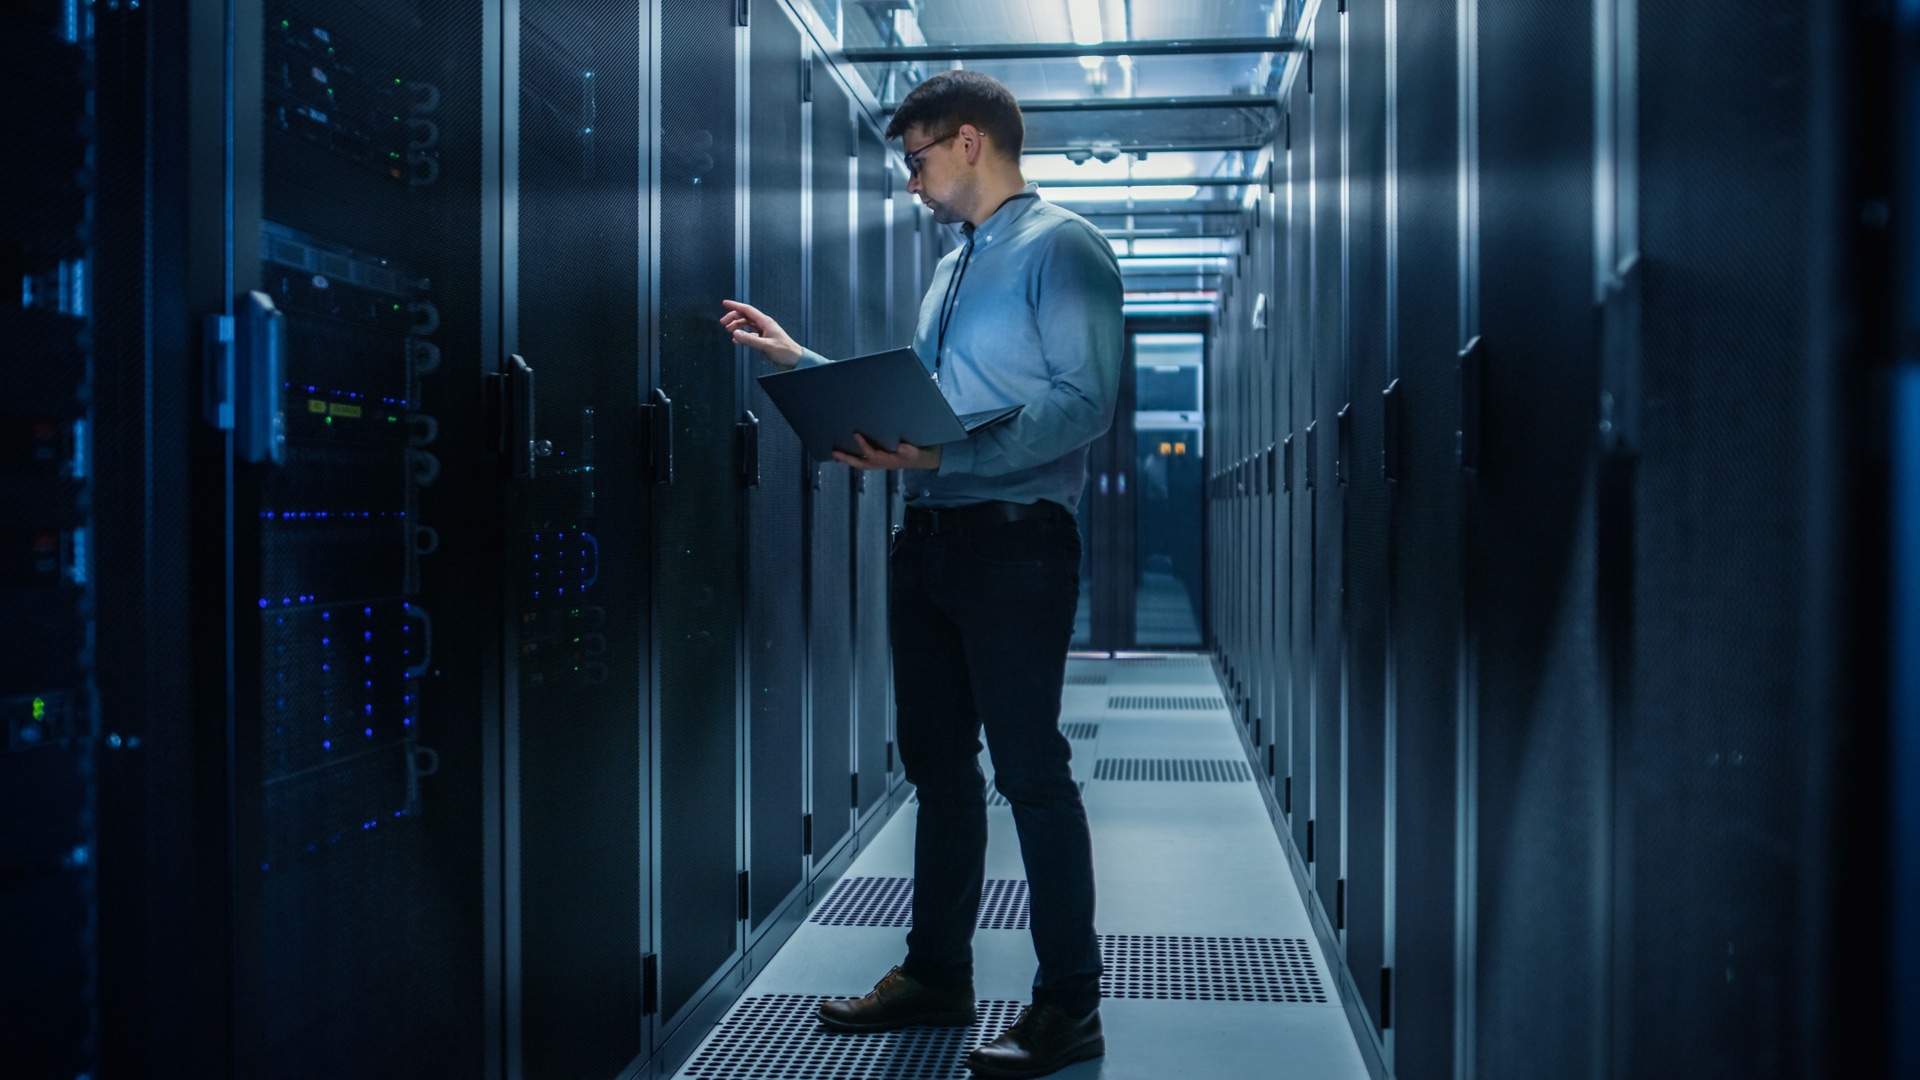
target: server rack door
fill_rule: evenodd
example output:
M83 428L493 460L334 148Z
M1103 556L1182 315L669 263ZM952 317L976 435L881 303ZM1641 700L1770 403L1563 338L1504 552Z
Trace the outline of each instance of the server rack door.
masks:
M95 91L91 9L69 24L54 4L0 15L0 53L18 110L8 130L18 159L10 163L0 221L0 254L6 258L9 286L21 282L20 302L0 306L11 361L8 397L0 428L7 450L0 460L0 488L7 492L6 559L0 572L0 607L10 631L0 670L0 702L6 739L0 751L0 940L0 1010L5 1013L7 1068L35 1077L88 1075L100 1067L100 1017L97 1005L98 779L105 743L96 740L95 611L90 539L98 537L90 472L96 393L113 393L111 383L95 387L93 296L109 304L108 319L139 320L111 290L92 290L88 271L98 264L89 174L96 160L90 129ZM124 295L139 296L138 279L121 283Z
M1392 598L1397 710L1395 765L1394 952L1391 985L1395 1073L1410 1080L1453 1077L1454 1007L1457 708L1462 537L1461 490L1457 460L1459 313L1457 38L1453 13L1428 5L1398 5L1399 288L1398 350L1402 406Z
M1291 375L1294 314L1289 304L1294 271L1292 256L1290 152L1282 141L1274 142L1274 169L1267 202L1269 227L1268 256L1272 272L1269 303L1272 376L1265 405L1271 415L1273 460L1269 463L1274 489L1269 528L1273 542L1267 556L1274 569L1268 618L1271 644L1268 657L1275 674L1269 714L1270 731L1265 762L1276 799L1284 799L1285 778L1290 775L1292 727L1292 525L1293 487L1287 470L1292 419Z
M813 852L816 865L824 862L850 830L853 809L852 684L851 481L848 467L831 462L808 464L813 487L808 501L808 634L811 725ZM847 95L826 65L816 62L811 101L811 228L808 345L831 359L854 354L850 162L854 159L851 106Z
M868 814L886 793L892 763L888 740L890 655L887 632L887 582L888 515L885 476L863 471L854 475L853 554L855 718L859 813ZM886 275L889 246L887 227L887 150L877 131L864 122L856 125L857 182L855 227L857 240L854 295L856 299L856 353L867 354L895 346L886 310L891 286Z
M1263 175L1258 186L1248 260L1255 296L1248 314L1250 357L1254 371L1248 406L1255 423L1251 449L1257 498L1254 507L1255 557L1260 569L1251 608L1255 658L1253 664L1256 685L1251 697L1251 739L1257 757L1264 757L1264 744L1271 735L1276 678L1271 620L1274 602L1273 584L1277 562L1273 557L1272 509L1275 497L1268 484L1268 447L1274 442L1272 431L1276 419L1271 412L1272 344L1270 305L1272 301L1271 233L1267 213L1267 185Z
M926 240L922 223L927 213L915 197L907 192L899 168L889 163L888 170L892 194L889 219L893 248L890 277L891 296L890 323L891 327L890 340L897 346L910 345L914 340L927 281L921 253Z
M1839 89L1877 81L1895 54L1850 34L1810 34L1819 10L1777 2L1749 10L1765 22L1691 61L1680 43L1727 9L1715 4L1641 7L1638 34L1613 43L1640 81L1620 88L1648 103L1637 118L1637 174L1618 190L1624 234L1613 252L1604 374L1617 450L1635 457L1626 506L1602 504L1604 542L1627 545L1628 602L1617 561L1601 582L1602 610L1613 631L1627 687L1614 719L1620 852L1617 935L1631 927L1631 948L1614 952L1620 1073L1758 1075L1847 1050L1862 1074L1911 1075L1913 1028L1885 1020L1883 963L1904 964L1879 943L1886 834L1864 820L1887 805L1879 787L1897 774L1878 760L1856 769L1841 743L1878 759L1886 674L1875 631L1839 631L1828 602L1846 574L1875 606L1890 598L1883 555L1840 535L1889 535L1860 526L1859 498L1879 505L1878 480L1841 484L1827 479L1855 471L1844 447L1885 422L1855 380L1880 380L1874 331L1878 283L1890 281L1879 229L1798 229L1809 207L1850 206L1888 147L1880 94ZM1724 80L1753 80L1768 72L1765 94L1735 95ZM1893 1045L1905 1059L1882 1071L1875 1063ZM1622 273L1638 229L1640 269ZM1737 389L1718 378L1737 362L1743 374ZM1795 941L1795 949L1755 948L1762 941Z
M1479 47L1479 303L1485 356L1479 470L1470 515L1469 603L1478 651L1476 1057L1479 1075L1548 1074L1570 1078L1601 1075L1608 929L1603 924L1612 748L1603 697L1595 628L1594 415L1598 392L1594 334L1594 118L1592 67L1594 19L1560 7L1481 14ZM1551 975L1536 962L1541 955L1557 957Z
M1347 575L1349 798L1347 802L1347 963L1376 1028L1383 1021L1377 990L1385 945L1386 748L1385 743L1389 514L1388 491L1382 472L1384 389L1388 382L1386 146L1386 24L1384 6L1376 0L1350 4L1347 19L1347 133L1349 187L1350 417L1342 467L1347 479L1348 527L1344 553Z
M1313 451L1315 480L1313 533L1315 590L1313 639L1316 742L1314 800L1316 883L1323 907L1337 929L1342 923L1340 907L1344 871L1342 836L1346 791L1345 569L1343 563L1346 516L1345 486L1341 474L1341 411L1348 402L1344 183L1346 176L1342 142L1342 17L1330 12L1330 18L1316 20L1314 34L1314 150L1316 174L1315 223Z
M750 916L756 928L801 884L805 870L803 814L806 763L803 752L807 655L804 598L803 494L807 472L798 438L755 381L749 381L749 407L754 419L742 435L757 442L757 462L748 461L749 504L748 521L749 822ZM801 95L803 54L799 30L778 5L762 5L751 25L749 300L793 331L804 331L802 194L805 182ZM768 373L773 367L753 352L752 375Z
M1314 519L1317 493L1311 455L1318 439L1309 430L1313 420L1315 350L1317 343L1315 288L1318 278L1318 260L1316 199L1320 196L1311 79L1304 72L1294 81L1288 113L1292 148L1289 219L1291 273L1287 285L1289 313L1289 432L1293 447L1286 463L1293 489L1289 518L1290 530L1289 678L1292 725L1290 795L1283 784L1283 805L1290 805L1293 842L1302 859L1310 862L1312 825L1316 793L1313 610L1318 587L1314 579Z
M736 49L735 6L730 0L692 0L661 7L659 55L658 382L666 400L656 405L655 421L670 430L656 445L671 456L672 481L656 488L654 501L659 805L660 1012L670 1026L738 949L738 644L742 607L739 455L737 445L739 351L716 328L717 301L736 290Z
M532 432L541 449L510 497L509 737L517 752L507 777L518 842L510 845L507 869L517 887L517 940L509 940L519 1008L518 1066L529 1075L611 1076L642 1053L641 910L652 884L643 879L644 828L651 803L648 776L649 481L638 409L647 387L644 204L634 192L646 192L639 11L629 6L522 0L507 38L509 200L506 352L519 355L533 371Z
M482 267L491 216L483 176L486 9L429 1L403 11L332 0L275 0L238 12L234 81L232 278L239 289L236 363L259 393L236 409L231 505L235 628L232 748L235 1074L296 1076L478 1074L486 1025L483 905L487 745L484 667L497 647L498 486L481 388L494 360L481 349L493 297Z

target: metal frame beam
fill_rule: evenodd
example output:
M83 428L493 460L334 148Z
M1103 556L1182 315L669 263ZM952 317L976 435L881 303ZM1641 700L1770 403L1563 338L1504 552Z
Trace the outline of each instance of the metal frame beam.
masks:
M1271 132L1261 137L1215 143L1190 145L1170 144L1108 144L1119 154L1172 153L1255 152L1269 147L1275 138ZM1091 151L1097 148L1094 143L1074 145L1023 147L1023 155L1062 154L1078 151Z
M952 44L909 47L877 47L846 49L842 56L850 63L892 63L896 62L1067 59L1090 57L1257 54L1295 52L1299 45L1291 38L1260 38L1226 38L1117 42L1084 45L1072 43L981 44L969 45Z
M1228 260L1240 257L1241 253L1168 253L1116 254L1116 258L1122 260L1143 260L1200 262L1214 260Z
M1244 187L1264 182L1262 177L1190 177L1186 178L1169 178L1110 180L1097 179L1048 182L1044 181L1037 182L1041 190L1054 189L1060 190L1084 188L1223 187ZM1045 152L1030 150L1026 153Z
M1237 209L1218 209L1184 210L1167 209L1135 210L1118 209L1107 211L1096 211L1089 208L1075 211L1080 217L1090 219L1113 217L1149 218L1224 217L1241 217L1250 212Z
M1238 239L1243 235L1241 230L1237 229L1227 232L1206 233L1172 229L1108 228L1095 226L1101 228L1102 234L1111 239Z
M1278 101L1275 97L1247 95L1202 95L1140 98L1037 99L1018 102L1023 114L1244 109L1278 110ZM888 114L898 111L898 103L883 106Z

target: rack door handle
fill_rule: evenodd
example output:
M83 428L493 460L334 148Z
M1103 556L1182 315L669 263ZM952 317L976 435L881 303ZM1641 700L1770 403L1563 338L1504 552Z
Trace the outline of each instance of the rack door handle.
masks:
M650 404L646 406L650 419L649 450L651 474L654 484L671 486L674 481L674 440L673 401L663 390L656 388L652 391Z

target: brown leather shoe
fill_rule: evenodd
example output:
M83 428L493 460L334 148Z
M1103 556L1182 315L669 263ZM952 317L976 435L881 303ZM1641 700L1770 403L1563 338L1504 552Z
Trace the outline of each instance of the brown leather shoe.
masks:
M972 986L950 991L933 988L905 975L897 965L885 975L868 995L855 999L829 999L821 1003L818 1014L821 1023L831 1030L860 1033L881 1032L912 1026L961 1027L976 1023L977 1013Z
M1082 1017L1075 1017L1059 1006L1049 1003L1027 1007L1007 1030L994 1040L971 1052L964 1063L978 1075L1003 1080L1020 1080L1047 1075L1070 1064L1104 1056L1104 1040L1098 1007Z

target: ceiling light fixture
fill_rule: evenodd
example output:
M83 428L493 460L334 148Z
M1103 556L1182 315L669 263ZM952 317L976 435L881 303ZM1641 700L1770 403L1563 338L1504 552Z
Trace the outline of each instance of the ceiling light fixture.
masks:
M1105 41L1100 10L1100 0L1067 0L1069 19L1074 42L1078 45L1099 45ZM1090 84L1103 85L1105 60L1101 57L1084 56L1079 58L1079 63L1087 71Z
M1105 39L1102 27L1099 0L1068 0L1069 16L1074 42L1079 45L1101 45Z

